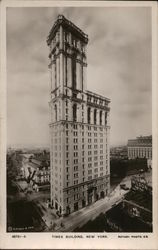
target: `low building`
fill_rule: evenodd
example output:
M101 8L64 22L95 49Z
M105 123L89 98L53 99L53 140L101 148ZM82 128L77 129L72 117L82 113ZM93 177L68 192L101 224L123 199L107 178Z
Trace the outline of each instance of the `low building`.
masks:
M137 176L134 176L131 181L131 189L125 196L125 197L122 202L121 202L115 206L106 213L106 224L105 222L106 228L104 229L108 232L152 232L152 192L151 175L151 171L150 171Z
M50 167L46 168L39 169L36 171L35 180L36 184L41 185L50 183Z
M39 160L34 158L35 157L30 157L28 161L24 163L23 167L24 171L24 176L28 182L32 181L34 183L38 185L42 185L49 184L50 182L50 166L47 161L45 162Z
M119 146L115 147L111 147L110 150L110 159L126 159L128 158L127 151L127 146Z
M131 180L131 190L126 196L123 202L123 206L126 211L127 211L128 215L134 218L135 217L147 224L152 228L152 187L151 174L151 170L150 172L144 173L138 176L134 176Z
M135 139L132 139L128 140L128 145L127 143L128 151L128 159L144 158L148 159L152 159L152 137L151 135L149 136L140 136Z

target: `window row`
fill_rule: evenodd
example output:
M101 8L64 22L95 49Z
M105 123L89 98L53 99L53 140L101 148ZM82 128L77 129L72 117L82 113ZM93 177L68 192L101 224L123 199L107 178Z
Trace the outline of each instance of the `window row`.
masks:
M101 125L107 125L107 112L103 113L103 111L102 110L98 111L97 110L97 109L92 110L89 106L87 109L87 122L88 124ZM77 105L75 102L72 107L72 109L73 121L76 122L77 120ZM54 107L55 121L55 122L58 121L58 113L57 106L55 103ZM65 111L66 115L68 114L68 109L67 107ZM97 121L97 112L99 112L99 118L98 118L99 120ZM84 114L82 111L82 118L84 118ZM92 117L92 113L93 111L93 115ZM93 120L92 118L93 116ZM76 128L77 130L77 127Z

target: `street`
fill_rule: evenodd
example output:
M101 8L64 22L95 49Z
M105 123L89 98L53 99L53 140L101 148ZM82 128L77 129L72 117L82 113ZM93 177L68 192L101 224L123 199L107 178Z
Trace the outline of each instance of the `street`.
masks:
M50 197L50 193L47 191L35 192L34 190L33 192L29 194L24 192L20 190L21 191L19 197L17 194L17 202L21 200L23 200L26 202L32 202L34 203L34 207L39 213L40 218L43 222L45 225L45 231L64 232L70 232L82 226L88 222L88 221L92 221L98 216L102 213L106 213L109 209L121 202L128 190L124 190L120 188L120 184L125 184L126 184L126 186L130 188L130 181L131 177L129 176L125 178L124 178L119 185L116 186L111 192L108 197L103 198L90 205L87 206L75 212L66 217L58 217L56 213L56 210L49 207L47 201ZM13 202L16 202L16 197L14 196ZM10 202L12 202L11 199Z
M69 232L73 231L76 227L80 227L90 220L94 220L99 214L107 212L110 208L116 205L121 202L128 190L124 190L120 189L120 185L118 185L110 194L109 196L99 200L92 204L78 211L74 212L67 217L62 218L58 218L54 220L52 220L52 215L50 214L51 208L49 212L47 208L47 210L44 216L43 215L43 219L51 232L53 230L53 231L64 232ZM126 177L122 182L127 184L127 186L130 186L130 177ZM55 227L53 228L52 227L53 223L55 223Z

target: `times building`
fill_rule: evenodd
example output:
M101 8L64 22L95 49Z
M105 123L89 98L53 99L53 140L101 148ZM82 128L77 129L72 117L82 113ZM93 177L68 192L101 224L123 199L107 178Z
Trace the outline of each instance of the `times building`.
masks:
M49 57L50 61L49 66L51 83L50 90L50 139L51 183L51 202L53 206L61 215L68 214L78 210L108 195L110 188L109 135L109 113L110 109L109 107L110 99L87 90L87 79L86 75L87 67L87 57L86 53L88 41L88 37L83 31L62 15L59 15L52 28L47 39L47 43L49 47Z

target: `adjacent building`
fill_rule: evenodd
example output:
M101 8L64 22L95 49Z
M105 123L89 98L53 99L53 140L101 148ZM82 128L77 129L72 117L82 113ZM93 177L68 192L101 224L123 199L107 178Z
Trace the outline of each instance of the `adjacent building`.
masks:
M40 155L39 153L38 157L33 154L21 154L23 160L22 163L23 165L21 169L22 173L22 178L26 179L28 183L31 181L35 184L39 186L45 185L49 185L50 181L50 165L49 156L48 154L42 157L41 153Z
M110 186L110 174L109 151L109 132L110 128L109 123L109 107L110 99L87 90L86 74L87 66L87 51L88 37L83 31L62 15L59 15L50 32L47 41L50 50L49 57L50 61L49 65L50 75L50 114L51 118L50 127L50 151L51 173L51 202L54 207L61 215L68 214L96 201L96 200L109 194Z
M141 158L145 158L151 160L152 158L152 137L151 135L149 136L140 136L135 139L132 139L128 140L128 145L127 143L128 151L128 158L130 159Z
M153 223L152 214L152 171L149 171L142 174L136 175L131 178L131 189L124 195L124 199L113 207L110 210L106 212L105 225L105 231L108 232L152 232L152 221Z

